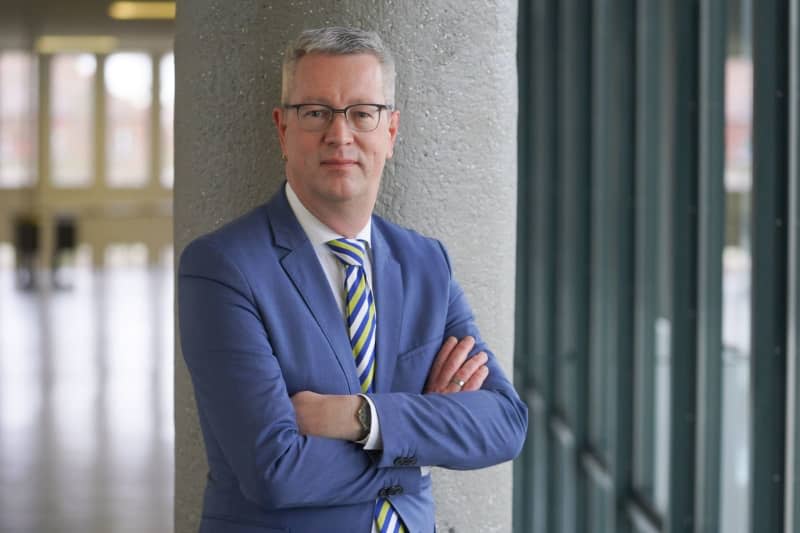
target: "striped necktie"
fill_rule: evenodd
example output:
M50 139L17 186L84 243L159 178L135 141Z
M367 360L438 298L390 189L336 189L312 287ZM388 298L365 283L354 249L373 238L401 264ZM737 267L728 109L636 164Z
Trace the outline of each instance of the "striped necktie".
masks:
M333 255L345 266L345 313L351 345L362 393L372 393L375 371L376 315L374 299L366 278L364 266L366 251L363 243L359 240L342 238L326 242ZM377 498L375 507L374 516L376 528L379 533L406 533L406 529L399 516L386 498Z

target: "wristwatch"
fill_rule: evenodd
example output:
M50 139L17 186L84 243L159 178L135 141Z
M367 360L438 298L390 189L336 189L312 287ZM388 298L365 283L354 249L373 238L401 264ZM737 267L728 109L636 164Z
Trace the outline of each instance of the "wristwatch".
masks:
M356 417L362 429L362 433L358 440L359 441L366 439L370 432L371 428L371 410L367 400L362 396L362 401L356 413Z

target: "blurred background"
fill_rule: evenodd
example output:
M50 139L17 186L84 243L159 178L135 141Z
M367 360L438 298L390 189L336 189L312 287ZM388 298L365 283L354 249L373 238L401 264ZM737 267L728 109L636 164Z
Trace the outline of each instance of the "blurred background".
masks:
M798 374L800 187L800 4L795 0L610 0L534 0L519 3L519 70L520 76L516 379L531 407L531 432L515 471L514 530L544 532L657 532L726 533L800 531Z
M93 0L2 0L0 12L0 532L164 532L173 530L173 277L172 228L174 61L172 51L175 3L136 3Z

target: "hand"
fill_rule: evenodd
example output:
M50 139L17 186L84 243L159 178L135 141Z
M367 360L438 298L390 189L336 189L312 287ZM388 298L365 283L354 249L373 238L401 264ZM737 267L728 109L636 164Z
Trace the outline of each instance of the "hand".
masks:
M328 395L320 394L309 391L301 391L292 396L291 400L295 410L297 424L300 434L355 441L361 436L362 430L356 418L356 413L363 399L357 395Z
M480 352L468 359L466 358L475 345L475 338L468 336L460 340L450 337L445 341L437 355L429 373L424 393L449 393L479 390L489 374L487 365L488 359L486 352ZM463 388L458 385L458 381L464 381Z

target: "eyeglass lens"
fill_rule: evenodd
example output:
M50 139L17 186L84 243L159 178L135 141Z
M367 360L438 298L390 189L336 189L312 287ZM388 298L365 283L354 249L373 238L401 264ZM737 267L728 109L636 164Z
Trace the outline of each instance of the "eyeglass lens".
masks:
M308 104L298 106L297 110L300 126L307 131L320 131L327 128L333 118L334 110L330 107L319 104ZM365 104L360 104L347 107L345 112L345 116L348 123L353 130L364 132L371 131L377 128L380 120L380 107L375 105Z

